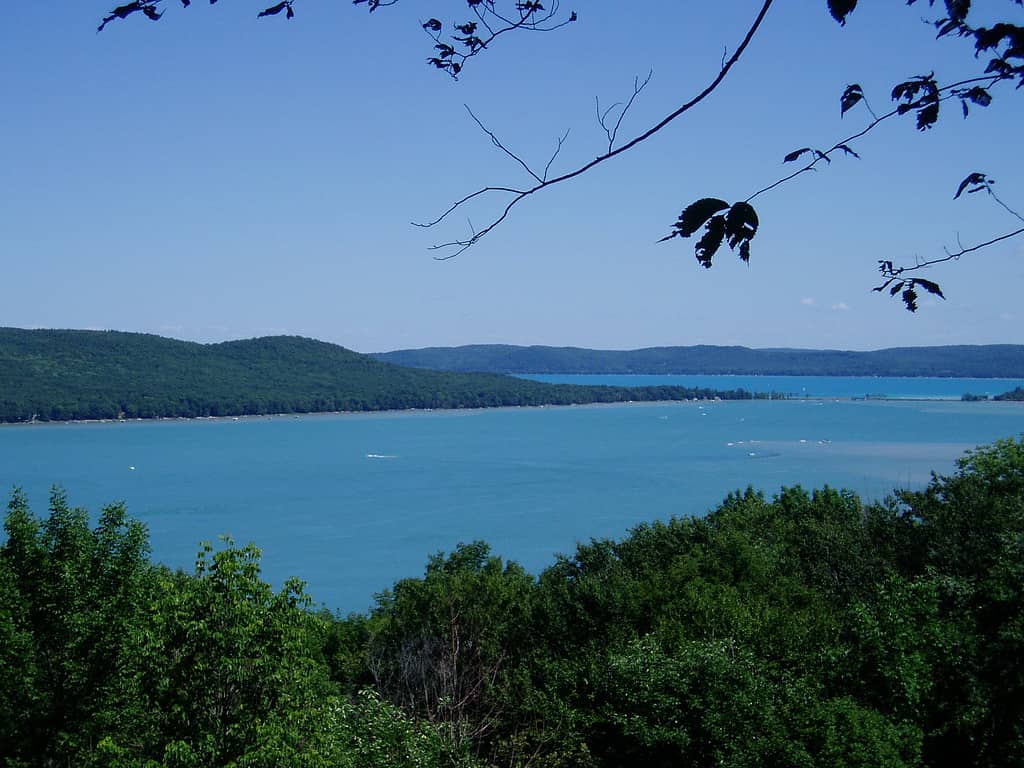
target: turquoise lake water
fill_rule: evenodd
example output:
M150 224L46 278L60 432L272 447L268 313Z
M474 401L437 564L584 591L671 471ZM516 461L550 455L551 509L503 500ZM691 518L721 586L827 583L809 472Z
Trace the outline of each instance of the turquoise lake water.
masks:
M342 611L367 609L374 594L402 577L421 574L428 554L472 539L486 539L498 554L518 560L534 573L589 537L621 537L638 522L706 512L731 491L751 485L773 492L783 485L842 486L879 498L895 487L923 486L932 469L947 473L964 449L1024 432L1024 405L993 403L807 400L645 404L449 412L420 412L185 421L17 426L0 427L0 488L23 487L37 512L43 513L51 484L64 486L72 503L96 511L103 503L125 499L131 514L148 524L156 560L190 568L199 542L229 533L240 543L255 541L264 551L264 575L276 585L292 574L307 580L314 601Z

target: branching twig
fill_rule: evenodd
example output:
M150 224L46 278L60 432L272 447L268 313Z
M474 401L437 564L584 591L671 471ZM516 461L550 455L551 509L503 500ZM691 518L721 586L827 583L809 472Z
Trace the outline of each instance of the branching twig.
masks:
M516 192L514 196L491 222L467 238L434 245L431 250L454 249L452 253L442 256L435 256L436 260L447 260L462 254L501 224L519 202L543 189L572 179L617 156L648 139L700 103L716 90L745 51L773 4L774 0L764 0L756 17L737 48L721 68L719 72L703 90L647 130L617 148L613 148L573 170L552 178L543 180L528 189ZM485 187L464 197L431 222L419 226L433 226L443 221L453 212L470 200L492 191L511 191L505 187Z
M518 30L538 32L553 32L577 20L575 11L559 22L559 0L551 0L546 8L541 2L526 0L517 0L515 7L518 12L518 18L508 16L500 12L495 0L482 0L470 5L476 20L453 25L458 34L453 34L448 42L441 38L445 24L433 17L420 25L433 40L436 55L428 59L428 63L457 79L468 60L486 49L498 36ZM477 34L481 27L486 31L486 35ZM362 3L367 0L355 0ZM391 0L390 5L398 0Z
M546 164L541 179L546 180L551 166L552 164L559 154L564 143L568 137L570 129L567 129L565 133L558 139L556 148Z
M533 171L525 161L505 147L498 137L483 124L472 111L468 105L464 105L466 110L477 125L490 139L493 145L521 166L533 179L539 183L543 183L543 178Z
M907 112L906 105L901 105L878 117L868 106L873 119L866 127L837 142L825 151L811 150L814 158L801 168L785 176L758 190L744 200L748 203L759 196L776 188L804 174L814 170L822 161L831 162L831 156L835 153L841 151L845 153L855 154L849 145L869 133L881 123L895 116L901 115ZM958 97L956 91L967 85L986 82L986 87L991 87L1006 78L996 75L990 75L965 79L938 89L938 102Z
M898 277L907 273L950 261L955 261L964 255L977 251L995 244L1015 237L1024 233L1024 227L969 247L960 246L959 250L951 252L948 248L944 249L946 255L935 259L917 261L913 266L896 266L889 262L880 262L880 270L884 277Z
M599 125L604 131L608 139L607 152L611 152L618 131L625 116L639 95L649 83L653 75L653 70L650 70L645 80L641 83L638 76L634 78L634 92L624 106L618 101L601 113L599 99L595 96L595 102ZM607 124L607 116L620 105L622 107L614 126L610 129Z

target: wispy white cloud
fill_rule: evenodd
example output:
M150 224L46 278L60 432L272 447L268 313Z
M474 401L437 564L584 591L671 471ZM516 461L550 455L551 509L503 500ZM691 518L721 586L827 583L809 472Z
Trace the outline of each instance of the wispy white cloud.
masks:
M805 297L800 299L800 304L807 306L811 306L815 305L816 301L814 298L809 297Z
M999 315L999 319L1003 321L1009 321L1013 320L1013 315L1008 312L1004 312Z
M831 309L835 311L847 311L851 308L844 302L839 302L832 305Z

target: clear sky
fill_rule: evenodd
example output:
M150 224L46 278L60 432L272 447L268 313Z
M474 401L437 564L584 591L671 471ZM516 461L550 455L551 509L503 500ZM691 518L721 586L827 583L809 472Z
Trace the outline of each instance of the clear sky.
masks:
M1021 342L1024 237L1011 240L924 275L942 283L949 300L925 299L916 317L872 290L880 257L912 263L1020 226L983 194L952 200L958 182L972 171L988 172L1004 201L1024 210L1024 92L1002 87L991 107L962 120L953 104L935 129L920 135L909 118L881 126L854 146L863 159L841 160L757 200L761 224L749 267L724 248L710 272L696 264L691 239L658 244L685 204L705 195L737 200L784 174L783 154L805 145L825 147L867 123L861 107L839 119L839 96L847 83L861 82L876 111L889 108L888 93L895 81L934 70L944 82L979 70L967 40L935 39L927 4L863 3L843 29L829 18L824 0L778 3L737 68L709 100L646 143L579 179L534 195L486 240L455 260L436 262L427 247L486 222L494 207L477 206L436 231L411 228L478 186L525 183L524 174L473 125L464 103L525 159L542 167L561 133L571 132L552 170L565 171L599 154L606 140L594 117L594 96L607 105L630 95L634 76L653 70L652 81L624 122L620 136L638 134L704 87L741 38L760 4L751 0L578 1L579 22L555 33L507 35L454 81L424 64L432 43L418 26L422 18L466 16L462 0L407 0L371 14L348 2L297 0L295 20L254 18L267 0L181 4L167 0L165 17L154 24L139 15L94 31L114 0L71 3L11 2L0 27L0 262L3 266L0 326L127 329L207 342L287 332L314 337L362 351L472 343L542 344L616 348L703 343L865 349L899 345ZM1005 0L988 6L1022 24L1024 11Z

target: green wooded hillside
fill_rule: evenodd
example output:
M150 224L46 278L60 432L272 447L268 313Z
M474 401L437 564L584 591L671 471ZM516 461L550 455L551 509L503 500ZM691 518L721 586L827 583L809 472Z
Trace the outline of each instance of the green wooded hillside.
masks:
M750 397L742 391L724 393L676 387L616 388L541 384L496 374L445 373L400 367L327 343L299 337L271 337L206 345L143 334L70 330L31 330L0 328L0 421L49 420L221 416L255 414L431 408L460 408L678 399L715 396Z
M439 370L514 373L585 374L730 374L741 375L930 376L941 377L1014 378L1024 376L1024 345L991 345L894 348L863 352L832 350L781 349L753 349L736 346L657 347L626 351L596 350L571 347L488 345L471 345L458 347L438 347L387 352L375 355L378 359L402 365Z

